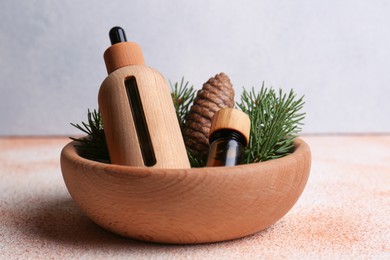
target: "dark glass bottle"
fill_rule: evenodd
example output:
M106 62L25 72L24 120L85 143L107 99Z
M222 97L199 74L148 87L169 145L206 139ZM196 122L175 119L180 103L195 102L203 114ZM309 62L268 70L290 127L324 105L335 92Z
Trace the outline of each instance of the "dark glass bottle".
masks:
M239 133L235 131L229 129L225 129L213 133L210 137L210 143L211 143L208 157L207 166L232 166L236 165L241 164L243 157L246 142L244 137Z
M249 136L250 124L249 117L244 112L234 109L222 109L216 113L212 121L212 126L211 126L209 139L210 145L207 163L207 167L216 166L232 166L241 164L243 159L245 148L248 142Z

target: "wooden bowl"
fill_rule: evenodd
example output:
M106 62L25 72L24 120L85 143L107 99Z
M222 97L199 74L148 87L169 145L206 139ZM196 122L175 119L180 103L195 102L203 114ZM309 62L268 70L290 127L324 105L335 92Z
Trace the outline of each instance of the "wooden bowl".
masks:
M73 141L64 147L61 154L61 167L65 183L72 197L86 215L97 224L108 230L124 236L146 241L181 244L214 242L238 238L249 235L264 229L273 224L288 212L299 198L305 186L310 172L311 156L309 146L302 140L297 138L295 142L295 152L282 158L259 163L228 167L217 167L182 169L166 169L131 167L100 163L79 157Z

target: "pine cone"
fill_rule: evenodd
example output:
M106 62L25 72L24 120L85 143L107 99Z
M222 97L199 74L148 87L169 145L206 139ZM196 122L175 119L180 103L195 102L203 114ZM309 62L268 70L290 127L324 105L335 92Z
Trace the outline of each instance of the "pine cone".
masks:
M184 138L186 146L193 156L204 161L207 159L209 144L208 138L211 125L211 119L217 111L223 108L234 108L234 91L231 83L227 75L221 72L214 77L209 79L198 92L196 97L187 117L186 124L184 131Z

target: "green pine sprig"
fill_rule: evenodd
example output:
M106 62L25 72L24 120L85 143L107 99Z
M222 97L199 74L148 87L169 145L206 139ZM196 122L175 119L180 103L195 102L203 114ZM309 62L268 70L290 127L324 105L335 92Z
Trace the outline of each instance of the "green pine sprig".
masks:
M196 94L196 90L195 90L193 85L189 86L189 81L185 82L183 77L180 83L180 84L177 82L173 84L170 82L171 91L171 95L174 106L179 123L182 133L185 125L190 108L195 98Z
M263 83L260 91L256 92L254 88L250 91L243 89L240 101L236 106L250 116L251 124L250 139L244 157L244 163L254 163L282 157L292 153L294 149L293 142L300 132L305 113L300 112L304 105L303 96L298 99L292 89L288 94L284 93L281 89L277 92L272 88L265 88ZM101 118L100 112L95 110L91 113L88 109L88 123L74 124L70 124L88 135L82 138L70 138L79 142L78 148L82 156L88 159L109 163L110 161ZM180 83L170 84L171 88L171 94L175 109L182 133L187 119L188 113L196 95L196 91L192 85L182 79ZM192 167L203 167L206 163L187 152Z
M305 113L300 112L304 104L303 100L303 96L296 100L296 96L292 89L287 95L280 89L277 94L272 88L265 88L263 83L261 90L256 93L253 87L251 91L244 89L241 96L241 102L236 105L242 110L249 115L251 122L250 140L245 153L245 163L252 163L279 158L292 153L294 148L293 141L301 130L302 121L305 117Z
M183 77L180 84L177 82L173 84L170 82L172 100L175 108L177 119L178 119L182 135L184 135L184 128L186 124L187 119L190 108L196 96L196 91L193 85L190 86L188 81L185 82ZM191 167L201 167L205 165L204 161L193 156L189 150L187 150L187 154L190 162Z
M195 157L189 150L187 150L187 154L190 164L192 168L197 168L204 167L206 166L206 162L203 159Z
M88 108L87 120L88 118L88 123L82 122L81 125L71 123L71 125L88 135L85 137L77 138L69 137L71 139L80 143L80 144L76 146L82 156L86 158L91 160L98 161L106 163L110 163L110 160L107 146L104 131L100 112L94 109L92 113Z

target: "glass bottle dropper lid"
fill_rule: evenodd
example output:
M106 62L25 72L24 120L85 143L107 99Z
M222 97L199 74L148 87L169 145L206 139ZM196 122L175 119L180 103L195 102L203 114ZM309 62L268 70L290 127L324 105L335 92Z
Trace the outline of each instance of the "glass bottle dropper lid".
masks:
M111 29L109 33L109 37L112 45L106 50L104 54L104 58L108 74L118 69L126 66L137 65L145 65L141 47L136 43L132 42L128 42L126 36L125 31L120 27L116 26Z

